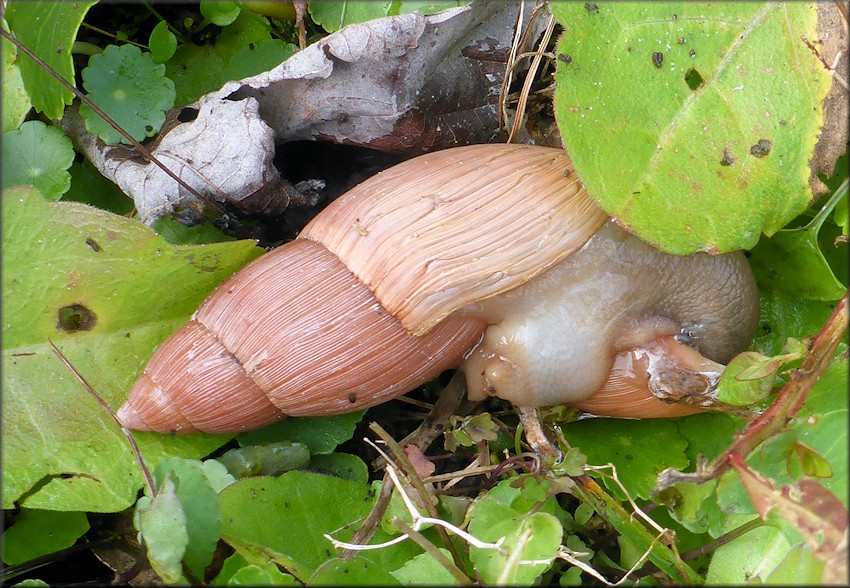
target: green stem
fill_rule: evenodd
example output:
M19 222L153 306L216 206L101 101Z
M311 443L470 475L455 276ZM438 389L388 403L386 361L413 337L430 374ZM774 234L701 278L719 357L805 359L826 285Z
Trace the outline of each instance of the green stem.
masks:
M821 226L827 217L833 210L844 195L848 194L848 179L845 179L839 187L835 191L826 203L821 208L812 220L805 226L803 230L808 231L814 230L815 232L819 231Z
M619 502L606 492L590 477L584 475L574 479L577 485L569 491L581 500L593 507L595 511L611 524L615 530L638 549L649 554L648 559L663 573L672 579L674 583L688 585L703 584L704 580L672 550L662 543L630 513L625 510Z
M75 54L86 55L92 56L103 52L103 49L91 43L83 41L74 41L71 52Z

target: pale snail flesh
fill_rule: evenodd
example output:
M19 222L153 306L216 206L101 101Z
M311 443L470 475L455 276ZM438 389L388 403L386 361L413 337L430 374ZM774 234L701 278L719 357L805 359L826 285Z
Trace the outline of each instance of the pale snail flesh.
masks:
M431 153L403 162L361 183L322 211L295 240L247 265L214 291L189 322L158 348L118 415L127 428L165 432L236 432L261 427L286 416L318 416L350 412L385 402L456 366L465 372L471 399L495 395L522 407L569 403L598 414L633 417L672 416L696 412L700 406L659 401L660 388L709 387L731 357L746 348L755 331L758 315L757 291L748 264L741 253L677 257L656 250L612 224L587 194L564 150L523 145L475 145Z

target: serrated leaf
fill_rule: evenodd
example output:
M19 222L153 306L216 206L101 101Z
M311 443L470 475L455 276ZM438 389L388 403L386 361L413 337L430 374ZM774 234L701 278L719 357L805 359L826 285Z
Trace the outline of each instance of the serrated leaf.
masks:
M186 518L181 501L177 496L174 481L168 475L159 488L157 495L147 506L138 510L139 531L146 546L146 553L151 566L166 584L186 583L182 570L181 562L184 556L189 540Z
M167 21L160 21L154 28L151 33L149 39L149 46L153 60L157 63L163 63L169 60L174 54L177 48L177 37L169 30Z
M3 553L3 562L8 565L17 565L72 546L90 527L85 512L61 512L42 510L36 510L24 508L2 535Z
M58 200L71 186L71 176L67 171L73 162L75 155L71 141L59 128L45 125L42 121L33 120L25 123L18 129L3 134L2 165L2 185L4 189L16 186L33 185L47 200Z
M339 539L349 538L354 528L343 528L367 515L374 500L374 494L369 486L329 476L292 470L277 478L263 477L247 478L225 488L220 495L224 518L222 537L251 562L250 554L258 548L302 581L307 581L333 552L333 546L322 534L329 533Z
M108 512L120 511L131 505L142 482L141 473L125 438L110 417L56 358L46 340L51 339L114 409L121 404L155 348L188 319L207 294L231 273L263 252L250 241L183 247L172 246L145 227L133 221L79 203L50 203L28 189L11 189L3 194L3 377L2 398L5 406L17 406L16 413L2 412L2 438L4 465L2 470L3 508L12 508L15 500L30 508ZM229 436L166 436L150 433L135 434L150 468L165 455L200 458L225 442ZM66 331L74 324L59 324L60 309L75 310L77 331Z
M175 493L181 504L185 519L185 526L188 539L182 559L195 577L202 578L206 567L211 562L221 531L222 514L217 495L206 476L200 461L178 458L168 458L159 462L153 474L158 485L164 484L166 479L171 479L175 486Z
M59 1L27 2L11 2L6 11L6 19L14 35L64 78L74 84L75 76L71 51L78 30L88 10L96 4L96 0L86 0L73 2ZM50 119L59 119L62 115L66 104L71 104L74 95L29 57L19 60L23 81L34 107Z
M816 40L817 7L807 3L599 3L590 11L581 3L554 3L551 9L566 30L557 46L555 110L557 124L581 180L605 210L644 239L669 252L682 254L700 250L726 251L753 247L762 232L772 235L805 209L811 200L809 161L823 120L823 100L830 86L829 75L800 37Z
M165 76L165 65L154 63L150 53L144 53L135 45L125 44L120 47L113 45L107 46L103 53L92 56L87 67L82 72L83 84L88 93L88 97L137 141L153 136L159 131L165 120L165 112L174 106L175 96L175 83ZM87 105L80 106L80 113L86 121L86 130L96 134L107 144L122 142L130 143Z
M9 41L4 38L0 41L3 63L2 90L2 114L3 120L2 133L17 129L24 121L27 114L32 106L29 95L26 91L17 58L17 48ZM9 30L4 18L2 24L4 30Z

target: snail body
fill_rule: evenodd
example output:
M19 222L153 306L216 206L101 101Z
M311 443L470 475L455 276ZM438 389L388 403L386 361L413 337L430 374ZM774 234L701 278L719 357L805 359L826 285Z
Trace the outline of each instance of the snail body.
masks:
M748 265L740 254L676 257L659 252L614 226L586 193L563 150L521 145L474 145L422 155L381 172L340 197L308 224L298 238L250 263L213 292L189 322L158 348L117 415L128 428L166 432L236 432L264 426L284 416L317 416L350 412L385 402L456 366L465 371L471 399L494 394L522 407L570 403L605 414L632 416L693 412L693 407L667 404L655 398L658 386L683 371L700 381L723 369L719 364L746 347L755 329L758 299ZM603 409L591 406L597 396Z

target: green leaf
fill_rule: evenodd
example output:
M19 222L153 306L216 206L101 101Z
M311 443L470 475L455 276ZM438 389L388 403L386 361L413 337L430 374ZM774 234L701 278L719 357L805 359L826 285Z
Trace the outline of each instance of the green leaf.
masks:
M6 11L6 19L14 35L31 50L73 85L75 76L71 51L78 30L88 10L96 4L96 0L68 2L67 1L11 2ZM50 119L60 119L66 104L71 104L75 96L29 57L20 57L19 63L24 84L35 108Z
M452 8L469 5L471 0L402 0L399 4L397 12L393 12L393 14L405 14L414 12L418 12L423 15L434 14Z
M156 232L170 243L182 245L213 243L230 241L234 241L236 238L226 234L210 223L204 223L189 227L170 217L166 216L158 219L153 223L152 227Z
M806 3L599 3L590 11L582 3L553 3L553 13L566 29L557 46L555 109L557 123L580 178L604 209L635 233L666 251L682 254L700 250L725 251L753 247L762 231L770 236L807 208L811 199L809 162L823 119L823 101L831 83L827 72L800 37L816 40L817 6ZM694 84L694 71L703 83Z
M149 38L149 46L153 60L157 63L163 63L169 60L174 54L177 48L177 38L170 30L166 21L160 21L153 30Z
M233 57L242 50L260 42L271 38L266 21L263 17L248 11L242 11L234 23L222 30L214 45L201 46L186 44L179 46L175 54L166 64L166 73L176 86L176 105L185 105L193 102L206 93L217 90L224 84L223 73Z
M309 584L319 586L340 586L344 585L367 586L393 586L402 584L394 576L368 560L357 557L345 560L337 558L329 560L319 568L310 580Z
M178 458L167 458L159 463L153 474L158 485L163 485L166 479L173 480L175 487L175 493L181 504L185 519L185 526L188 538L184 555L182 559L195 577L203 579L205 567L210 564L220 536L222 516L218 496L206 476L200 461Z
M121 511L134 503L142 475L124 436L103 409L56 358L47 341L52 340L114 410L119 407L156 347L189 318L211 290L237 269L263 252L251 241L180 247L172 246L137 222L81 204L48 202L29 189L11 189L2 196L3 330L3 375L2 400L6 406L17 406L16 413L2 412L2 438L4 465L2 472L3 508L12 508L16 500L30 508L108 512ZM150 468L165 455L197 458L208 454L231 437L199 434L190 436L165 436L153 433L135 434ZM59 324L59 314L76 319Z
M819 241L819 234L824 223L828 216L847 194L847 186L845 182L820 209L812 220L802 228L780 230L770 238L762 238L751 253L750 262L759 286L763 288L776 288L805 299L829 301L838 300L844 295L846 288L837 278L824 255L823 247Z
M14 522L2 535L3 553L3 562L8 565L17 565L30 560L71 547L90 527L85 512L62 512L22 508Z
M75 155L71 141L59 128L45 125L42 121L33 120L25 123L18 129L3 134L2 165L2 185L4 189L10 187L32 185L48 200L58 200L71 186L71 176L67 171L73 162Z
M409 560L401 568L390 572L398 581L405 585L414 585L426 583L432 586L443 585L458 585L457 580L430 553L422 553ZM447 549L438 549L450 562L452 556Z
M190 540L187 528L187 521L181 501L177 496L174 482L168 474L159 488L157 495L149 504L138 511L139 530L146 548L147 557L153 569L166 584L185 583L181 563Z
M345 453L331 453L326 455L316 455L311 457L309 467L315 470L332 473L343 479L367 484L369 480L369 469L365 462L357 456Z
M83 84L88 93L88 97L136 140L140 141L157 133L165 120L165 112L175 105L175 83L165 76L165 65L154 63L150 53L143 53L135 45L127 44L120 47L113 45L107 46L103 53L92 56L87 67L82 72ZM80 108L80 113L86 121L87 130L98 135L106 144L130 142L122 136L88 106L84 104Z
M690 464L684 452L687 442L679 433L675 422L659 419L642 421L615 419L592 419L570 423L563 427L564 436L570 445L578 447L587 457L588 463L596 466L611 463L616 467L619 479L632 496L647 499L654 486L658 473L669 467L681 469ZM610 492L623 499L622 490L606 475L603 479Z
M358 411L353 413L323 417L288 418L258 430L240 434L236 438L242 446L270 443L282 440L297 441L306 445L312 455L327 454L333 452L338 445L350 439L357 424L361 419L365 411Z
M310 453L308 448L301 443L293 443L289 441L282 441L274 443L259 445L252 445L228 450L225 454L218 458L219 462L223 464L231 475L237 478L260 475L275 476L287 471L304 467L310 462Z
M71 180L71 187L63 196L61 200L79 202L97 207L119 215L128 215L134 208L134 202L114 183L110 181L97 171L87 158L80 162L74 162L70 168Z
M226 559L218 575L209 585L215 586L234 585L256 586L261 585L285 585L298 586L302 585L292 576L281 572L274 563L270 562L261 565L250 564L239 553L235 553Z
M2 95L2 110L3 124L2 129L3 133L20 128L32 106L30 98L25 88L19 65L17 61L17 48L9 41L4 38L0 42L0 50L3 60ZM4 18L2 24L4 30L9 30Z
M743 352L732 359L725 369L717 386L716 399L727 404L735 406L749 406L761 401L771 392L776 378L776 374L781 364L779 360L765 356L756 352Z
M328 476L292 470L277 478L265 477L245 478L224 489L220 496L224 517L222 537L253 564L251 554L265 553L301 581L307 581L334 551L333 545L323 535L328 532L338 539L350 538L353 528L341 529L367 515L372 506L374 495L369 486Z
M221 83L232 80L239 80L273 69L297 52L298 47L291 43L287 43L277 39L265 39L241 49L230 58L228 65L222 73Z
M346 26L392 15L393 1L351 0L338 0L334 1L310 2L307 6L313 21L329 32L334 32Z
M225 1L201 0L200 5L200 11L203 16L217 26L225 27L232 24L239 15L241 11L241 7L237 2Z
M752 347L769 356L778 355L783 352L783 348L789 336L799 339L815 335L823 326L835 307L835 303L805 300L777 289L768 287L760 289L760 326Z
M485 583L530 585L550 566L561 543L563 531L559 520L551 514L543 512L523 512L505 504L491 492L477 499L470 509L468 531L479 540L494 543L505 537L501 549L470 547L470 560ZM523 560L538 560L551 562L531 565L519 562ZM507 481L499 484L496 488L505 485ZM530 502L532 498L521 502Z

